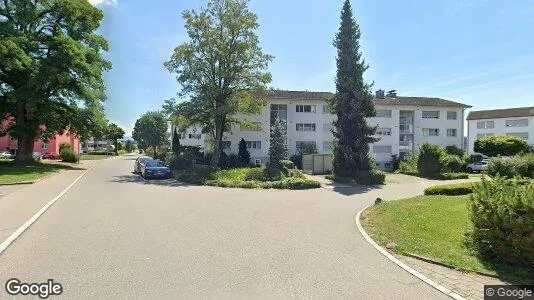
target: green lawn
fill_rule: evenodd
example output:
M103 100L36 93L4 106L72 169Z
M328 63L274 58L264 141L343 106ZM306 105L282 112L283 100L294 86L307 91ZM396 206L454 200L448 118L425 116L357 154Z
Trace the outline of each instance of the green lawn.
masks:
M85 154L81 154L80 156L80 160L99 160L106 159L111 157L113 156L101 155L97 155Z
M38 163L27 165L15 165L8 161L0 161L0 184L11 184L25 182L29 182L34 181L47 176L56 172L62 169L72 169L73 167L58 164L48 163Z
M400 254L411 253L432 259L461 269L484 272L494 274L499 274L502 278L520 283L528 282L531 278L526 270L512 269L505 266L497 266L479 259L464 243L464 235L471 225L468 214L467 205L468 196L421 196L416 198L387 202L367 209L362 215L362 225L375 241L383 246L394 241L398 246L395 251Z

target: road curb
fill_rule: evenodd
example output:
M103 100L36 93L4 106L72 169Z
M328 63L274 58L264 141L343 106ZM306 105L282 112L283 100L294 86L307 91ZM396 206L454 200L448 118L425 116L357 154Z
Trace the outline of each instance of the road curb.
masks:
M33 224L56 202L61 198L80 180L91 170L96 166L93 166L86 170L79 176L68 186L54 198L47 203L36 213L27 221L14 232L5 240L0 244L0 255L19 237Z
M368 205L357 213L355 220L358 230L366 240L369 243L382 254L387 258L403 269L427 284L437 290L450 297L454 299L461 300L465 300L465 298L455 293L449 289L445 287L430 279L393 256L385 249L377 244L366 232L361 224L360 219L361 213L372 205Z

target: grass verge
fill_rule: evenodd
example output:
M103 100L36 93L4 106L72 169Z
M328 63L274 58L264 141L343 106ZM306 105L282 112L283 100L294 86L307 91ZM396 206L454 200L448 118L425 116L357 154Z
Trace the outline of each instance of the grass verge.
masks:
M394 251L399 254L411 253L431 259L461 269L488 273L498 275L504 280L514 283L531 283L533 279L526 269L513 268L485 261L478 257L465 243L465 234L472 226L468 216L467 201L469 196L424 196L403 200L388 202L367 209L362 215L361 221L365 229L376 242L383 246L393 242L399 246Z
M81 154L80 156L80 160L101 160L106 159L111 157L113 156L101 155L97 155L85 154Z
M14 164L8 161L0 161L0 184L12 184L32 182L41 179L59 171L63 169L75 169L77 168L64 165L49 163L18 164Z

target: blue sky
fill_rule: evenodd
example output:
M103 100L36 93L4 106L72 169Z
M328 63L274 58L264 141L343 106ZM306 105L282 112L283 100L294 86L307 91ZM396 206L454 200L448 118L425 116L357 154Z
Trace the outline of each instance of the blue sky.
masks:
M365 76L367 81L375 82L374 89L397 89L399 95L439 97L472 105L477 109L526 106L534 106L534 17L534 1L514 0L505 1L489 0L414 0L406 1L384 0L352 0L353 8L362 32L362 47L363 55L370 67ZM109 94L106 108L109 119L119 124L130 134L136 119L146 111L160 109L164 100L175 96L179 89L174 77L163 66L163 62L169 59L175 47L187 39L180 13L185 9L197 9L206 4L206 0L89 0L105 11L105 19L100 31L109 41L111 46L108 56L115 68L104 76ZM276 57L270 67L273 78L272 87L293 90L335 91L335 49L331 44L340 22L339 15L343 0L252 0L249 7L258 15L260 26L258 33L263 51Z

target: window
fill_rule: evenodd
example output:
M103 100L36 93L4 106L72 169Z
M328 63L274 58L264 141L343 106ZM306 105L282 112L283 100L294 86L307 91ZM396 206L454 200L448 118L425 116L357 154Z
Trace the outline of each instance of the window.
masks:
M492 133L488 133L484 134L477 134L477 139L483 138L485 137L494 136L494 134Z
M517 133L508 133L505 135L511 136L515 136L521 138L525 140L528 140L529 136L528 132L521 132Z
M392 135L391 130L391 128L378 128L376 132L376 135L385 136L390 136Z
M257 150L261 149L261 141L246 141L247 149L259 149Z
M323 114L332 114L332 112L327 105L323 105L322 108L323 106Z
M439 111L422 111L422 118L431 119L439 119Z
M296 112L313 113L317 112L316 111L316 106L314 105L296 105Z
M227 150L231 149L231 141L223 141L221 142L222 150Z
M506 127L528 127L528 119L518 119L516 120L506 120Z
M457 137L457 129L447 129L447 136L450 137Z
M333 143L330 141L324 141L323 144L323 153L330 153L332 150Z
M48 144L46 143L42 143L41 146L42 151L43 150L47 150L48 148Z
M493 129L495 124L494 125L494 121L479 121L481 122L477 122L477 129Z
M373 152L377 154L391 154L392 152L392 146L374 145L373 148Z
M447 111L447 120L457 120L457 112L455 111Z
M260 167L261 165L261 159L255 159L255 165L256 167Z
M429 128L423 128L423 135L426 136L439 136L439 129Z
M200 140L201 138L201 134L189 134L189 139L195 139Z
M240 126L240 130L243 131L262 131L262 129L261 122L250 122L250 124L241 124Z
M323 133L326 133L331 134L333 129L334 129L334 127L333 123L324 123L323 126Z
M312 123L297 123L296 126L296 131L316 131L316 124Z
M304 149L313 149L311 148L317 149L315 141L296 141L296 146L297 150Z
M391 118L392 116L392 111L390 110L377 110L376 113L376 117L387 118Z

